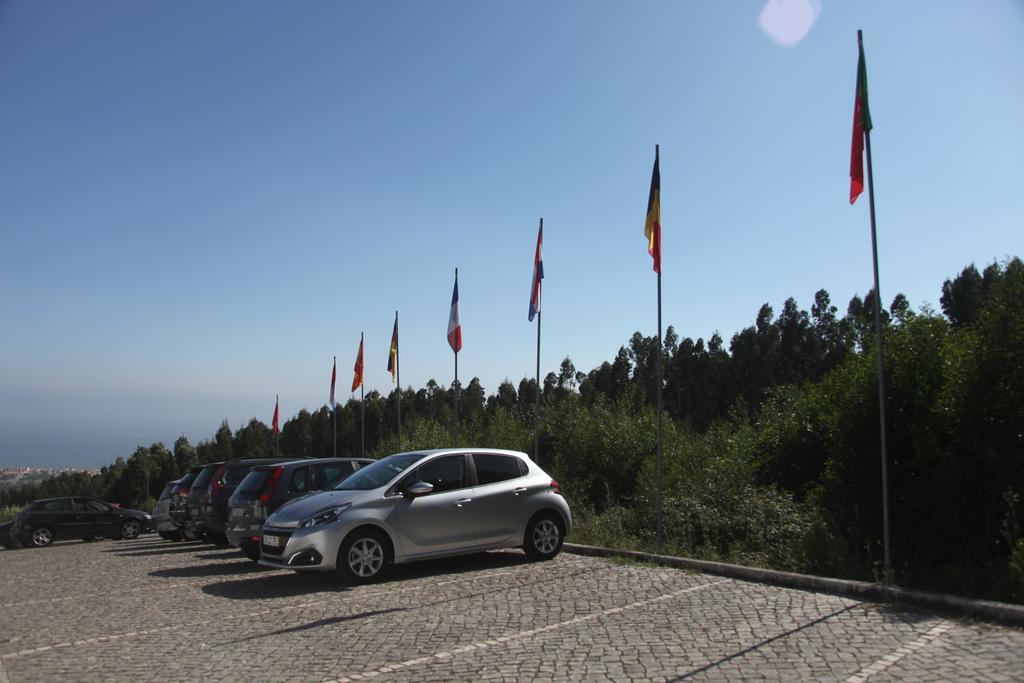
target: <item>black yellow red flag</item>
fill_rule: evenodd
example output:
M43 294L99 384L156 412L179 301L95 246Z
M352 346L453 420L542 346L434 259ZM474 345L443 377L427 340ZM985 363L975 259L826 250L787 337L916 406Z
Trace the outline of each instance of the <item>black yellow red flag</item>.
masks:
M644 230L644 234L648 242L648 251L653 260L653 271L661 273L661 246L662 242L661 233L660 179L659 156L658 146L656 144L656 156L652 173L652 177Z

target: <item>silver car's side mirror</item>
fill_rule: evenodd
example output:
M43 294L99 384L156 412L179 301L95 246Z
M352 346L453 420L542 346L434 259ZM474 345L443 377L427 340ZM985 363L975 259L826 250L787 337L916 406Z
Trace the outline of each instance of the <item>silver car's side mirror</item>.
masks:
M434 489L433 485L427 482L422 481L418 481L408 487L403 491L403 495L409 498L414 498L431 493Z

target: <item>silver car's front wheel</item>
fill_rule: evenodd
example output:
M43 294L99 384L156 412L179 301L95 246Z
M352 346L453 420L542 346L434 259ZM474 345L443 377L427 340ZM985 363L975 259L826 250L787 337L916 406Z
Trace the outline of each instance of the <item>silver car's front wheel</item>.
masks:
M350 581L357 583L369 583L379 578L382 574L391 560L390 553L390 544L381 532L371 529L353 531L340 548L338 560L338 569L343 576Z
M524 550L529 558L535 560L547 560L553 558L560 552L564 540L561 524L549 513L543 513L539 516L534 518L527 527L524 543Z
M383 565L383 548L376 539L365 538L357 541L350 549L348 555L349 568L355 574L362 578L372 577L380 571Z

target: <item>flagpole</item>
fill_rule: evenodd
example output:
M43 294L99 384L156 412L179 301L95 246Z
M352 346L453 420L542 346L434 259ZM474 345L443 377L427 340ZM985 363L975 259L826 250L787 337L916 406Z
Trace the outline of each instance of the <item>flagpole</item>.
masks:
M454 447L458 448L459 424L459 410L460 388L458 378L458 351L454 350L455 360L455 383L454 406ZM458 270L456 267L455 274L456 285L457 287Z
M662 552L662 271L658 270L657 275L657 553Z
M275 433L275 446L278 456L280 456L280 448L279 443L280 437L280 433L279 428ZM275 414L279 415L279 395L275 395Z
M402 391L400 377L400 364L399 360L400 350L400 342L396 340L395 359L395 374L398 391L397 398L397 417L398 423L397 427L398 447L398 452L402 451L402 445L401 427L402 429L401 413ZM398 329L398 312L396 309L395 326L396 333Z
M334 369L332 372L332 403L334 436L333 453L334 457L337 457L337 404L334 400L335 383L336 373L336 355L334 358Z
M365 384L361 375L360 377L361 401L361 457L365 457ZM364 333L361 331L361 340L360 349L363 350Z
M657 513L657 552L660 553L662 548L663 524L663 488L662 477L663 443L662 388L663 383L662 376L662 278L660 264L657 273L657 307L658 329L658 343L656 360L657 374L657 409L658 431L657 456L657 482L658 490ZM656 161L659 157L660 149L656 143ZM660 257L660 234L658 239L659 259Z
M542 312L540 304L541 304L542 290L538 287L537 335L535 406L535 421L534 460L540 467L540 442L539 437L541 392L540 387L540 363L541 341L541 318ZM543 225L543 218L541 218L539 228L542 235Z
M871 229L875 297L874 313L877 337L876 349L878 378L882 491L884 579L885 584L891 583L892 573L890 550L887 454L886 400L884 374L884 340L881 319L881 299L877 247L876 219L873 186L873 175L870 136L870 129L865 128L864 133L867 163L869 206ZM862 32L858 29L858 46L862 50Z

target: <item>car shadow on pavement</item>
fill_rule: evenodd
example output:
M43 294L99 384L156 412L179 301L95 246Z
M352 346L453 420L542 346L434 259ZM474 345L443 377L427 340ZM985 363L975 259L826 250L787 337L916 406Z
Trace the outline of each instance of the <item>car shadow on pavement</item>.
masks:
M212 583L201 588L203 592L211 595L233 599L272 598L291 597L314 593L345 591L351 589L335 572L297 572L284 574L277 571L271 575ZM392 567L379 585L385 585L442 575L454 575L478 571L486 571L527 564L531 561L523 554L515 552L490 552L466 556L424 561Z
M395 582L448 574L458 574L479 571L483 571L529 564L531 563L524 553L513 551L495 551L433 560L428 560L392 566L389 572L383 579L384 583Z
M276 573L245 579L220 581L206 585L201 588L202 592L214 596L239 600L258 599L262 600L300 596L315 593L335 593L349 590L349 587L342 583L337 575L316 573L310 574L286 573ZM255 567L259 566L250 562Z
M199 545L188 547L161 548L153 549L143 549L139 550L135 549L123 548L114 549L109 551L119 557L145 557L171 554L194 553L203 551L206 547Z
M192 578L211 577L232 575L253 573L266 570L246 558L238 561L221 563L196 565L156 570L149 572L150 576L161 578Z
M244 553L239 548L230 548L226 549L220 549L205 553L195 555L196 559L205 560L222 560L237 559L241 557L245 557Z

